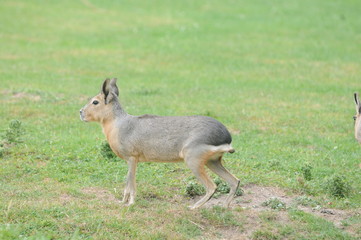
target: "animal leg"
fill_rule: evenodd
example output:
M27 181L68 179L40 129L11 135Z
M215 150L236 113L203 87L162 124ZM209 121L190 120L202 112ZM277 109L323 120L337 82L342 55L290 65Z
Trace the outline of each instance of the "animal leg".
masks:
M128 172L127 176L126 185L122 202L127 205L131 205L133 204L135 200L136 190L136 183L135 178L136 174L137 160L134 158L129 158L127 162L128 164Z
M209 159L207 159L207 154L203 154L201 155L188 153L185 159L186 163L198 180L199 181L204 185L206 189L206 193L204 197L202 198L192 206L189 208L194 209L201 207L204 204L211 198L214 193L216 189L216 186L209 176L206 172L204 166L205 162Z
M239 185L240 181L226 169L224 167L222 164L221 160L222 156L217 159L213 159L207 162L206 164L209 169L219 176L229 184L231 189L229 194L225 201L225 206L228 207L233 199Z

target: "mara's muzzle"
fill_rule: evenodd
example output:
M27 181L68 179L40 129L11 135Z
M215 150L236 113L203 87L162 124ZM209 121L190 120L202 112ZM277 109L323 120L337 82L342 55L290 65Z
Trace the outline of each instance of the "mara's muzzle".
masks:
M80 119L85 122L86 122L86 118L85 120L83 109L80 109Z

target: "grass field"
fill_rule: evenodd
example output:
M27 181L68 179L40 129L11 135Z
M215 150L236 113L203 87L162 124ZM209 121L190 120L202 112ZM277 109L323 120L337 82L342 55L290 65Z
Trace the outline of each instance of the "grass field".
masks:
M0 4L0 126L2 137L0 165L0 239L356 239L361 238L361 147L353 138L354 92L361 91L361 3L357 0L191 1L108 1L92 0L70 1L3 0ZM293 206L285 209L258 211L244 207L242 201L249 193L237 198L232 208L227 209L217 206L191 211L186 207L196 201L186 195L186 185L193 180L191 172L182 164L140 163L137 174L138 195L136 205L124 208L118 201L121 197L127 168L124 161L105 159L100 153L100 147L105 139L98 124L81 122L78 113L89 97L98 93L102 82L107 77L117 77L121 103L129 114L136 115L148 113L162 115L207 115L218 119L230 129L236 154L225 155L225 164L241 181L242 187L257 186L281 190L289 197L305 196L315 202L318 207L347 213L340 221L341 225ZM5 137L9 124L15 119L20 121L25 132L20 143L9 143ZM335 197L335 189L345 191L345 197Z

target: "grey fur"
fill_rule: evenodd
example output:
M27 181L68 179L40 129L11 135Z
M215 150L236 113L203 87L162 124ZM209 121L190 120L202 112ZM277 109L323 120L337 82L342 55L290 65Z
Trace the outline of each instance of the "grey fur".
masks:
M232 139L230 133L224 125L218 121L210 117L202 116L162 116L150 115L134 116L127 114L121 106L118 100L119 91L115 79L110 80L106 79L103 84L102 89L100 94L93 98L103 100L103 102L95 106L91 104L92 100L81 110L81 119L87 121L88 117L94 121L99 121L102 125L105 134L113 151L120 157L128 161L129 169L126 188L124 192L123 203L133 204L135 196L135 174L137 163L146 161L157 162L175 162L184 160L189 167L201 183L205 185L207 192L205 196L195 204L192 208L199 207L209 200L215 190L215 185L204 170L204 166L207 166L231 185L231 191L229 196L226 201L226 205L228 206L234 195L239 184L239 180L227 171L222 165L221 160L224 153L229 152L233 154L234 150L231 146Z

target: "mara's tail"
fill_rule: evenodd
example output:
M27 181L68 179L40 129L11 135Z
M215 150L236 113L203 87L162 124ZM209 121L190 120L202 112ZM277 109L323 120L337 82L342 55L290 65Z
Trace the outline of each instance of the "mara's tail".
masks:
M234 153L235 151L235 149L229 144L222 144L224 145L216 146L215 146L213 151L215 152L226 153L226 152L230 153Z

